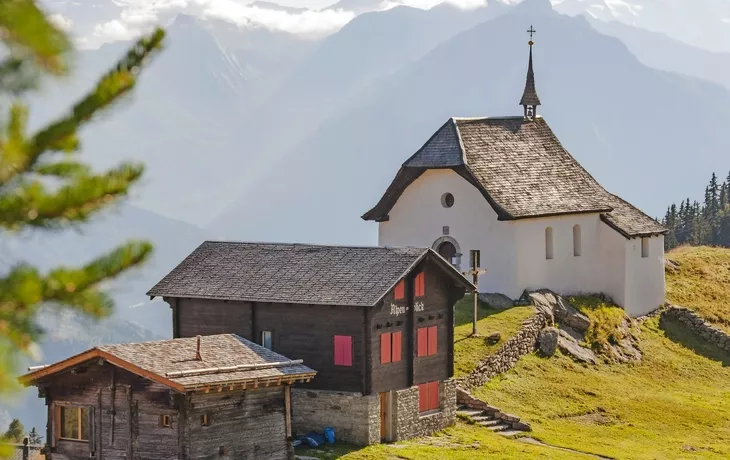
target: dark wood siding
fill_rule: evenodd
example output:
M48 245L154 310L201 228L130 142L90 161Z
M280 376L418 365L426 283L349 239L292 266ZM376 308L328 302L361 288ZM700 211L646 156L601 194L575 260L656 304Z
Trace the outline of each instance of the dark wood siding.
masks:
M291 359L303 359L305 364L318 371L316 377L307 385L311 388L359 392L363 392L363 370L365 350L363 321L363 308L359 307L278 304L256 304L255 311L256 325L255 336L258 343L261 331L272 331L273 350ZM353 345L352 356L352 366L334 366L334 339L335 335L351 336Z
M177 438L177 412L169 389L107 364L90 363L83 373L66 373L44 383L50 404L54 409L60 405L83 406L93 410L93 425L88 442L57 440L53 451L65 455L71 459L88 459L93 448L96 458L107 460L119 460L131 458L135 460L169 460L178 459ZM171 415L172 424L170 428L159 427L159 414Z
M229 333L235 333L247 339L258 342L258 340L252 337L251 324L252 304L245 302L225 301L202 299L192 299L182 298L178 299L170 298L169 302L173 306L177 305L177 329L175 333L175 338L184 337L192 337L198 335L211 335Z
M377 307L372 310L372 316L370 327L372 354L371 370L372 376L372 392L376 393L409 387L409 355L412 349L408 339L408 317L410 312L406 309L408 305L408 296L400 300L394 300L393 291L386 296L382 306ZM381 364L381 334L397 332L402 332L402 339L401 362Z
M414 384L418 384L440 380L444 380L450 377L452 364L451 351L453 344L450 340L451 334L449 328L453 329L452 313L453 305L450 300L448 280L444 278L433 264L425 264L425 270L426 296L413 299L414 304L413 311L413 334L414 342L412 351L414 358ZM438 331L437 338L437 354L432 356L418 357L415 342L417 338L417 329L436 325Z
M197 393L192 395L185 411L188 415L186 430L190 435L189 460L240 459L259 459L286 460L289 455L289 443L286 438L286 424L284 387L217 393ZM208 414L209 426L202 426L201 419L202 414ZM225 453L222 457L219 452L222 447Z

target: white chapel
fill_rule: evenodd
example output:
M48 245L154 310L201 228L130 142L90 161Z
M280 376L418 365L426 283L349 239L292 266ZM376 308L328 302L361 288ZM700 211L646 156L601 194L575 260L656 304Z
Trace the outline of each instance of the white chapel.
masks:
M470 270L470 261L476 256L487 272L479 277L479 292L500 293L517 300L525 290L550 289L561 294L604 293L634 317L656 309L664 302L664 226L619 197L608 192L565 150L544 119L536 114L541 103L536 92L532 60L531 40L526 86L520 105L524 108L523 116L491 118L451 118L412 156L405 161L381 199L362 219L379 222L379 246L430 246L463 271Z

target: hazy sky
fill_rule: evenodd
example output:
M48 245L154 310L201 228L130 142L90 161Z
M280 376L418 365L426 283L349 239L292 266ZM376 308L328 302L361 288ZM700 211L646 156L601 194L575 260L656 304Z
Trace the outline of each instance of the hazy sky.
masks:
M329 0L275 0L272 2L282 5L296 7L303 7L314 8L319 9L333 4L337 1Z

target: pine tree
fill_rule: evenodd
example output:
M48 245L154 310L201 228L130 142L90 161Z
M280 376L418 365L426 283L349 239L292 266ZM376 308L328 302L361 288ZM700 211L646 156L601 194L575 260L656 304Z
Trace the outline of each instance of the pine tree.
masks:
M8 441L14 443L21 443L25 435L25 429L22 423L17 419L13 419L10 424L6 432L4 433L3 438Z
M32 427L31 431L28 434L29 444L34 445L41 445L43 442L43 438L37 431L35 427Z
M159 29L140 39L113 68L100 78L97 84L64 115L35 132L28 130L28 109L24 102L42 78L56 78L66 75L71 48L69 39L47 19L33 0L0 1L0 29L5 49L0 62L0 91L4 93L1 104L7 104L0 128L0 236L29 228L51 231L77 226L124 197L142 174L144 166L125 162L103 172L95 172L78 158L79 139L78 132L134 88L140 70L161 47L165 32ZM81 267L59 267L44 273L29 264L21 263L0 274L0 396L14 385L18 358L43 336L35 318L42 304L73 309L97 318L108 315L112 306L111 299L99 289L99 284L145 261L151 253L150 243L133 240Z

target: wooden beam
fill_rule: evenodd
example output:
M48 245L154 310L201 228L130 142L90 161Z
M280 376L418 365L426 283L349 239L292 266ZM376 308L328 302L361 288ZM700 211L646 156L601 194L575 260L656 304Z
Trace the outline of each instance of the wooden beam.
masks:
M285 386L284 390L285 394L285 413L286 435L287 439L290 440L292 435L291 418L291 396L290 392L291 388L290 386Z

